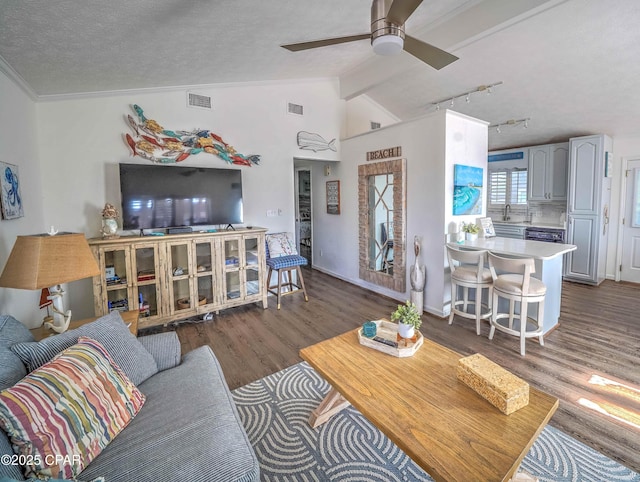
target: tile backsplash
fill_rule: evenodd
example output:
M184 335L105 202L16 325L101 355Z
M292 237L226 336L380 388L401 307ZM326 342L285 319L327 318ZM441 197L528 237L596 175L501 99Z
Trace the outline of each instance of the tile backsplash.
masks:
M519 205L513 205L510 211L510 215L511 221L524 221L528 220L530 215L533 223L538 223L559 224L563 213L566 212L566 202L529 202L527 206ZM503 209L493 209L489 208L486 215L495 221L499 221L503 219Z

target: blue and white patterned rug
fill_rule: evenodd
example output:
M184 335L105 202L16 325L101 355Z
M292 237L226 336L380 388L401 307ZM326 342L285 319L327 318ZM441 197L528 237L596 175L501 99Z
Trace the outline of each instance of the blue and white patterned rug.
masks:
M307 364L303 362L233 391L233 396L248 435L260 462L262 481L381 481L428 481L433 480L394 444L353 407L345 409L315 431L308 424L309 416L329 390L329 385ZM640 481L640 475L617 463L560 431L547 425L521 464L521 469L537 477L542 481L564 482L585 481L603 482L626 481Z

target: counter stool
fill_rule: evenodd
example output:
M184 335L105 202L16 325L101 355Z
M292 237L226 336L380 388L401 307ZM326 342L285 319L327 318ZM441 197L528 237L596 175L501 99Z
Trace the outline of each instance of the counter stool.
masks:
M546 285L540 280L531 276L535 271L535 262L533 258L504 258L489 252L489 264L493 282L493 313L490 321L491 325L489 339L492 340L496 329L509 334L520 337L520 355L525 356L525 338L538 337L541 346L544 346L543 329L544 304L546 292ZM537 321L527 318L528 303L538 303ZM498 313L498 306L499 298L509 299L509 313ZM520 314L515 314L515 302L520 302ZM517 317L520 325L514 329L514 321ZM507 319L507 324L499 324L499 319ZM529 324L535 326L535 330L526 330Z
M482 319L487 319L491 316L492 290L492 278L490 270L484 267L487 257L487 250L462 250L447 246L447 252L448 260L451 271L451 310L449 318L449 325L451 325L456 314L462 317L476 320L476 333L480 336L480 325ZM488 291L488 304L482 303L482 291L486 287ZM469 287L475 289L475 300L469 301L468 296ZM458 299L458 286L463 287L463 300ZM467 313L468 304L474 304L474 313ZM458 305L462 305L462 309L457 309ZM482 313L483 306L487 311Z

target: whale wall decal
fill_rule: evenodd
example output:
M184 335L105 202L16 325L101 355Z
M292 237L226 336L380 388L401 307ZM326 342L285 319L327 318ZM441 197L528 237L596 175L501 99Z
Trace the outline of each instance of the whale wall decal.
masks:
M305 150L310 150L314 152L329 150L336 152L337 150L335 144L336 140L335 138L328 143L323 137L318 134L305 131L299 131L297 134L297 143L300 149Z

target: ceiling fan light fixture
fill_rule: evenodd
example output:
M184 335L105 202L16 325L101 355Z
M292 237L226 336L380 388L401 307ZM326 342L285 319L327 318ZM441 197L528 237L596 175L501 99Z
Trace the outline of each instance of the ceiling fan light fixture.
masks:
M372 42L372 46L375 53L379 55L388 56L396 55L400 53L403 49L404 45L404 40L400 37L396 35L389 34L376 37Z

